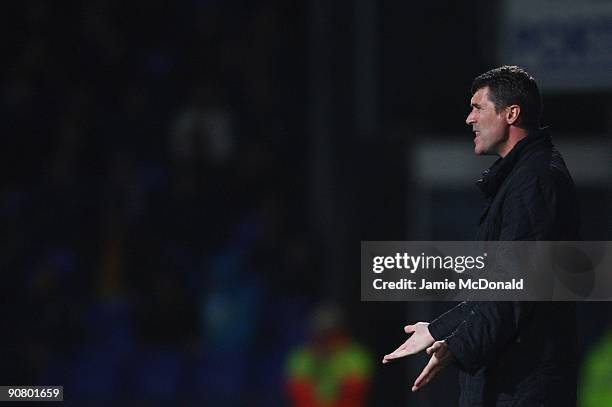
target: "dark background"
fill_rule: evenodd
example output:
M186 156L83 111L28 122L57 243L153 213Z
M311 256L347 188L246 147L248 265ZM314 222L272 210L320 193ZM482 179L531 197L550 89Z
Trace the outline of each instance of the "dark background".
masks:
M498 64L495 58L497 2L479 0L469 3L439 0L424 2L304 2L227 0L122 2L110 0L59 2L26 0L5 5L1 98L0 268L3 277L2 384L64 385L66 399L78 405L119 403L176 404L176 399L195 405L286 405L284 365L288 352L308 336L308 319L321 302L332 302L342 308L348 332L370 351L374 367L368 405L447 406L456 400L455 374L451 369L424 391L410 395L409 386L427 360L421 357L384 366L377 362L405 339L401 328L410 321L428 320L451 304L361 303L359 291L359 243L363 240L473 239L480 202L476 188L432 189L424 203L435 216L430 230L415 227L421 215L412 191L422 187L407 163L416 141L461 140L471 148L471 136L465 124L472 78ZM545 93L544 123L574 141L586 134L607 149L612 128L612 90L598 90ZM610 187L580 186L585 240L611 240ZM609 303L580 304L578 336L583 356L611 325Z

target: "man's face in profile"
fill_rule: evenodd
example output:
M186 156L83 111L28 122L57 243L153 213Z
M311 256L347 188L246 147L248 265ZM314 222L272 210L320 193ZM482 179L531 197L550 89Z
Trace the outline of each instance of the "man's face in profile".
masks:
M505 148L508 138L508 124L505 119L503 110L497 113L494 104L489 97L489 87L484 87L477 90L472 97L470 102L471 110L465 122L471 126L474 134L474 141L475 145L474 150L475 154L480 155L501 155Z

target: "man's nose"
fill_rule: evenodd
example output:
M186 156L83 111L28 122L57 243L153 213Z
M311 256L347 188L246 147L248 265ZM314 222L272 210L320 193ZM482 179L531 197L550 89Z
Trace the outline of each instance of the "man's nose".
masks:
M465 121L467 125L472 125L475 121L473 117L473 116L472 112L470 112L467 117Z

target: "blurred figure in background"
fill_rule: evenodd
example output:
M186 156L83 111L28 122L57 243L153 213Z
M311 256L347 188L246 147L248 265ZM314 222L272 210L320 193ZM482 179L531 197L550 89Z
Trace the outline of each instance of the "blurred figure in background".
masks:
M372 358L367 350L353 341L343 327L340 311L337 306L326 304L318 307L312 316L310 337L307 342L290 352L286 365L286 390L292 407L353 407L366 405L368 390L373 369Z
M579 404L583 407L604 407L612 405L612 330L611 328L587 354L585 361L582 367L582 378L579 389Z

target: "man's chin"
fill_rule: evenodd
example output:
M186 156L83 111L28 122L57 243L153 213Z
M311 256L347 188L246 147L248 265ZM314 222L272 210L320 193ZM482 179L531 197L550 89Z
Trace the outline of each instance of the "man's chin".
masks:
M489 151L476 147L474 149L474 154L478 156L486 156L499 155L494 152Z

